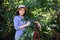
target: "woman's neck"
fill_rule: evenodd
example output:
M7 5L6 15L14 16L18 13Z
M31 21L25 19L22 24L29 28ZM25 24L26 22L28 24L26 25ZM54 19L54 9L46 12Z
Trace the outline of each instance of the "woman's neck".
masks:
M24 18L24 16L20 15L18 16L20 16Z

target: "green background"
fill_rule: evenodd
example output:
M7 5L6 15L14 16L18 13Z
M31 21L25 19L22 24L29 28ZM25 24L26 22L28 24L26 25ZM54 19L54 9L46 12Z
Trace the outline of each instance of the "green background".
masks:
M16 12L18 5L23 4L27 7L28 11L27 9L26 19L29 19L30 18L34 20L38 20L39 22L40 24L41 22L42 30L38 32L40 32L41 40L60 40L60 0L0 0L0 39L2 40L6 39L7 40L14 40L14 36L15 32L13 24L13 19L16 13ZM34 24L32 23L30 27L27 27L27 29L24 33L23 37L20 39L27 40L32 40L33 38L33 32Z

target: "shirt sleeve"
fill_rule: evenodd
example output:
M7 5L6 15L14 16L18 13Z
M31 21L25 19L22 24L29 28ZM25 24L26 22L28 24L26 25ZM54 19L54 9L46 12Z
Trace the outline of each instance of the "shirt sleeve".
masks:
M16 30L20 30L18 23L18 17L14 17L14 21L13 19L14 23L14 29Z

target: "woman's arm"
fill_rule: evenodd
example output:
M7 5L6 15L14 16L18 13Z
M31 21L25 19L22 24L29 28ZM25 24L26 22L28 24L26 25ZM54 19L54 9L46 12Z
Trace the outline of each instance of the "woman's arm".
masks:
M19 23L18 18L19 17L15 17L14 20L14 26L15 30L19 30L24 28L30 25L30 22L29 21L25 24L21 26L18 25L18 21Z
M37 23L39 28L40 28L41 31L41 24L37 21L34 22Z
M20 30L19 27L18 22L18 18L19 17L15 16L13 21L14 23L14 29L16 30Z
M22 29L30 25L30 21L29 21L24 25L18 27L21 29Z

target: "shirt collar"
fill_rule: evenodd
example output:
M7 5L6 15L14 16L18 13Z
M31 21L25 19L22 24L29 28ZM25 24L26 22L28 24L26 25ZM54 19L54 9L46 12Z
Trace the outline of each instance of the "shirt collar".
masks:
M23 19L25 17L23 17L19 15L17 16Z

